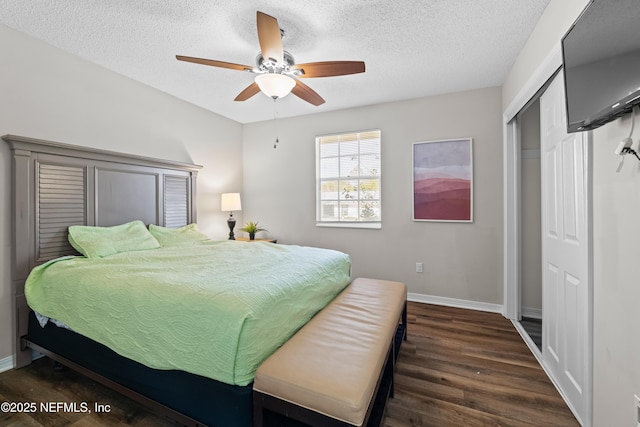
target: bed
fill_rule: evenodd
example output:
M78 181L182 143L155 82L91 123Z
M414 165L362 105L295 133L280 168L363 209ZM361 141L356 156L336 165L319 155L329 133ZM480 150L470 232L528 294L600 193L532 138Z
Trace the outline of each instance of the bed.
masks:
M196 221L195 195L198 166L127 155L8 135L3 137L13 153L13 232L12 289L14 298L16 367L30 363L33 349L61 362L187 425L251 426L252 375L262 361L349 283L349 258L338 252L266 243L216 242L206 239L160 245L162 233L189 229ZM91 250L67 235L70 230L114 230L120 227L147 227L154 232L159 247L138 247L91 258ZM143 319L134 329L154 325L159 329L177 327L161 339L130 338L124 331L133 321L127 315L145 303L150 293L159 293L158 299L146 305L157 307L163 299L175 302L161 311L146 310L133 316ZM65 293L91 303L84 312L69 309L68 300L54 302L54 294L43 289L57 278L56 286L69 286ZM234 328L240 331L232 347L252 354L245 362L237 351L221 356L209 348L227 346L226 342L213 339ZM247 290L248 312L237 318L224 308ZM304 269L282 277L279 273L301 264L318 265L322 273L311 280ZM101 333L101 326L86 328L118 310L119 323L110 317L108 329L117 333ZM183 342L176 357L161 354L172 336ZM27 295L41 315L64 322L70 329L59 327L36 316L27 303ZM212 310L205 296L212 289L224 297L222 305ZM264 322L243 336L244 327L253 323L255 311L263 312ZM102 284L87 279L97 267L104 269ZM134 283L129 270L118 273L123 262L141 273ZM175 261L172 274L167 277L158 273L170 260ZM253 344L260 336L269 336L266 347L255 351ZM115 293L113 286L130 290L126 297L111 298ZM176 315L175 305L183 305L189 315ZM223 313L207 324L207 311ZM196 287L189 292L175 295L176 288ZM256 295L253 290L265 284L269 290ZM279 259L281 264L270 266L266 259ZM289 313L281 311L284 306L298 307ZM181 281L192 270L196 277ZM204 315L192 324L195 313ZM261 260L251 267L249 260ZM320 290L317 294L307 293L312 289Z

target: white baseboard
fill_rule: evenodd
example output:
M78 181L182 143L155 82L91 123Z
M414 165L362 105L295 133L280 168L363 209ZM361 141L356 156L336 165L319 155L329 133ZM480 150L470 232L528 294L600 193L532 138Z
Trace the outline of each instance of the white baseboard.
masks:
M482 311L503 314L503 305L451 298L427 295L415 293L408 293L407 297L408 301L431 304Z
M0 360L0 373L7 371L14 368L14 356L12 355L1 359Z
M0 373L7 371L14 368L14 359L16 358L12 355L0 360ZM34 350L32 350L32 361L34 361L42 357L44 357L44 355Z

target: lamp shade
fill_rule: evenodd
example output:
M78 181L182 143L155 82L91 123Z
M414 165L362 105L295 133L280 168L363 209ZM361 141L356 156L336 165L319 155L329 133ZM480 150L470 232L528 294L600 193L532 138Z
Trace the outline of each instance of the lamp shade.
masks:
M222 193L221 196L221 211L229 212L234 211L241 211L241 204L240 193Z
M260 74L255 77L255 81L264 94L272 98L278 98L283 97L290 93L296 83L294 79L286 75L274 73L267 73L265 74Z

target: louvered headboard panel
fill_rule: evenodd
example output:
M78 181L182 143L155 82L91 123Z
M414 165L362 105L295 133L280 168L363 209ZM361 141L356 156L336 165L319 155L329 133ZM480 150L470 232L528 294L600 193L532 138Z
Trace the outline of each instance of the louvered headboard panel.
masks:
M190 185L190 180L180 176L165 176L164 195L164 219L166 227L176 228L185 225L190 214L191 196Z
M81 225L86 224L86 208L87 202L86 181L86 168L54 165L36 162L36 192L35 239L37 243L35 260L38 264L57 257L75 253L67 238L67 228L72 225Z
M13 232L12 287L16 320L16 366L24 366L31 361L30 351L22 348L20 338L26 335L29 310L24 295L24 282L34 266L58 257L76 253L67 241L68 226L73 225L111 226L138 219L146 223L170 227L179 227L196 221L195 196L197 174L201 166L118 153L10 135L1 138L8 143L12 151L12 228Z

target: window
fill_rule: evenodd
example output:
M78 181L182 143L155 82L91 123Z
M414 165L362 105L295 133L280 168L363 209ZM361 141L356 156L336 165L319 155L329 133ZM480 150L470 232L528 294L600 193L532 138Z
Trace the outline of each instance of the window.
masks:
M317 160L317 226L342 226L372 228L381 228L381 130L368 131L316 137Z

